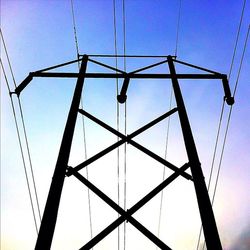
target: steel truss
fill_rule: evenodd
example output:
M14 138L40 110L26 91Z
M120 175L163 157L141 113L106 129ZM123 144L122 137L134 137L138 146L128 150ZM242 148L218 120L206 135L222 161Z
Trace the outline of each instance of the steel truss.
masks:
M163 58L164 60L128 73L124 71L95 60L92 58L99 57L115 57L111 55L82 55L79 59L54 66L34 72L31 72L15 90L15 94L20 95L21 91L27 86L34 77L63 77L77 78L77 81L69 113L62 140L58 157L49 192L40 228L35 248L37 250L50 250L56 223L61 194L64 182L65 176L74 176L116 211L121 215L118 218L92 239L80 249L90 249L94 246L125 221L129 222L156 245L160 248L168 250L171 249L166 244L153 234L132 216L137 211L177 178L180 176L189 180L193 181L196 193L206 244L208 250L222 250L221 244L211 204L205 182L187 114L178 81L178 79L222 79L225 96L225 101L231 106L234 102L230 90L226 75L187 63L177 60L174 56L125 56L127 57L146 57ZM120 103L124 103L127 98L126 93L129 85L130 79L171 79L177 107L174 108L140 128L129 135L125 135L121 133L79 107L81 95L85 78L120 78L124 79L123 85L117 98ZM99 189L79 173L80 170L112 151L124 143L128 143L154 159L173 171L173 173L132 207L126 211ZM188 158L188 162L179 168L159 156L133 140L133 138L145 131L176 112L178 113L182 130L185 145ZM78 112L120 138L120 140L75 167L68 166L69 157ZM81 61L81 66L78 73L47 72L50 70ZM177 74L175 68L175 63L177 63L207 72L205 74ZM114 73L87 73L87 62L91 62L114 71ZM151 74L139 73L146 70L163 64L168 64L170 74ZM185 172L189 167L191 171L191 175ZM125 57L123 54L117 57Z

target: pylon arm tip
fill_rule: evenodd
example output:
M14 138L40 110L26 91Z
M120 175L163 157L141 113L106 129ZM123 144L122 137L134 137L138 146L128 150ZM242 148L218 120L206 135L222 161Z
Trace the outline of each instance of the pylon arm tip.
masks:
M15 93L19 96L22 90L32 81L33 77L33 73L29 73L29 75L21 82L19 86L17 86L16 90L15 88Z

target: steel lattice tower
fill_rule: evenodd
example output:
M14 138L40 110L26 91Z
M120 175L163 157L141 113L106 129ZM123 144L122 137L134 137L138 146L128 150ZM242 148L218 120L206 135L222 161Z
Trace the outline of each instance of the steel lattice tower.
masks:
M153 234L134 218L133 214L137 211L178 177L183 177L193 182L196 194L207 247L208 250L222 250L221 244L212 208L205 182L202 171L201 166L189 121L178 80L183 79L221 79L227 104L232 105L234 101L230 91L227 76L210 70L177 60L172 56L157 56L165 60L149 65L132 72L125 72L93 59L95 57L117 57L109 55L82 55L79 59L30 73L28 77L16 88L15 92L18 96L34 77L52 77L77 78L76 85L62 140L59 153L52 180L48 196L35 249L38 250L50 250L56 223L58 210L65 177L73 176L85 185L93 192L121 215L118 218L86 244L80 249L90 249L125 221L130 223L153 242L161 249L171 249L166 244ZM117 98L120 103L124 103L127 98L127 90L131 79L171 79L173 90L176 102L176 107L140 128L129 135L125 135L121 133L79 107L84 81L87 78L116 78L123 79L123 85ZM80 170L125 143L128 143L139 150L143 152L173 171L172 175L167 178L138 202L126 211L117 204L99 189L79 173ZM174 113L178 114L180 122L188 160L189 161L179 168L152 152L132 139L138 135ZM117 142L75 167L69 167L68 164L71 147L77 116L79 113L83 115L120 138ZM80 70L76 73L64 73L50 72L50 70L74 63L81 62ZM180 64L206 72L202 74L180 74L176 73L175 64ZM88 61L114 71L114 73L91 73L87 72L87 67ZM170 74L155 74L139 73L162 64L167 64ZM153 56L125 56L128 57L155 57ZM191 171L191 175L185 172L189 167Z

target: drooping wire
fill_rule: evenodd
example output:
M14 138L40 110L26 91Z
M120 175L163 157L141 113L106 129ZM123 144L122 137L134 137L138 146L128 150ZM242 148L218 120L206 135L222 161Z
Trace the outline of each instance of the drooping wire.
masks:
M25 141L26 147L27 152L29 161L31 174L33 187L34 189L36 203L38 211L38 214L40 222L41 222L41 215L39 201L38 196L35 179L31 157L30 149L28 141L28 138L25 125L24 118L20 97L18 95L18 105L21 117L22 126L24 134ZM10 61L10 59L8 53L7 48L2 31L0 28L1 37L3 42L3 43L5 54L7 58L8 64L11 74L13 82L15 87L17 87L16 81L14 75Z
M79 49L77 36L76 25L75 19L74 8L73 0L69 0L71 1L71 8L72 18L73 26L74 36L76 48L77 55L77 59L79 59Z
M217 173L215 187L212 199L212 203L213 205L214 201L216 193L218 182L220 172L221 168L221 165L224 153L227 136L231 118L233 106L230 106L230 109L227 121L226 129L223 141L223 144L221 153L220 158L218 171ZM236 82L233 93L233 97L235 97L235 96L237 89L240 76L241 71L244 58L247 45L249 35L250 27L249 25L246 37L242 54L240 62L240 65L238 70Z
M216 154L218 145L219 139L221 128L223 117L225 104L225 100L223 98L223 101L220 115L218 127L216 138L216 140L214 150L212 161L212 163L209 176L208 186L208 190L209 192L210 188L213 172L214 170L214 166ZM197 247L196 249L198 250L200 245L201 237L203 229L202 225L201 225L199 233Z
M223 143L220 157L218 170L216 176L215 186L212 198L212 206L214 203L215 197L217 189L219 178L220 175L222 162L225 149L228 132L231 119L232 112L233 106L230 106L230 108L227 120L226 129L223 140ZM238 70L236 82L233 93L233 97L235 97L236 92L238 85L240 75L244 58L247 45L248 38L249 36L250 27L249 25L247 33L243 50L240 62L240 65ZM204 243L203 246L203 250L205 246L205 244Z
M160 204L159 215L158 224L158 228L157 235L159 239L160 233L161 222L162 212L163 200L164 194L163 190L161 191ZM168 153L169 137L170 125L171 119L169 116L167 124L167 132L166 136L165 149L164 158L166 161ZM173 94L172 87L171 89L170 99L169 106L169 110L171 110L172 104ZM166 168L167 167L163 166L162 183L165 179L166 172ZM158 249L158 247L155 248Z
M126 11L125 0L122 0L122 5L123 23L123 45L124 63L124 70L126 73ZM127 189L127 145L125 142L124 147L124 209L126 212L127 203L126 205ZM124 105L124 134L127 135L127 100ZM124 223L124 250L126 249L126 220Z
M71 8L73 27L74 35L76 51L77 55L77 59L79 59L79 48L77 34L75 17L73 0L70 0L71 4ZM91 202L90 191L88 187L87 191L88 201L89 219L90 232L91 240L93 237L93 232L92 219L92 215ZM83 132L84 151L84 156L86 161L88 157L87 154L87 145L86 138L85 121L84 116L81 116ZM86 166L86 177L88 181L89 179L89 175L88 166ZM81 96L80 106L82 110L83 108L83 101ZM80 60L78 63L78 67L80 70ZM93 247L92 249L94 249Z
M214 170L215 157L216 157L217 150L219 139L221 128L222 121L224 112L225 104L225 100L223 100L219 122L216 138L212 161L209 178L208 187L208 192L210 189L212 177ZM244 0L239 23L234 47L233 52L232 58L230 66L228 79L230 80L233 67L235 59L236 52L237 50L239 37L241 29L243 17L244 16L246 0ZM216 178L216 181L214 193L213 197L215 195L217 184L221 166L221 159L220 161ZM197 249L198 250L200 244L202 232L202 225L199 232L199 234L198 241L196 250ZM230 108L229 115L228 119L230 120L232 105ZM226 129L224 140L225 141L226 136L227 132L227 126ZM224 150L222 147L222 150L221 155L224 155L223 154ZM238 80L236 83L236 87L237 89ZM212 200L212 205L213 203L214 197ZM204 250L204 245L206 244L203 244L203 248ZM234 92L233 97L235 93L236 92ZM224 146L224 142L223 143ZM222 160L222 156L221 157Z
M114 41L115 59L115 67L117 70L118 66L118 62L117 53L118 55L117 46L117 30L116 25L117 27L116 20L116 0L113 0L113 18L114 36ZM120 149L118 146L117 151L117 198L118 204L120 207ZM117 131L120 131L120 114L119 103L117 99L116 104L116 127ZM120 249L120 225L118 228L118 239L117 243L118 245L118 250ZM119 89L118 78L116 78L116 95L117 97L119 93ZM117 141L119 141L119 137L117 135ZM119 217L119 212L118 215Z
M38 227L36 219L35 210L33 201L31 193L30 183L29 182L27 168L24 156L24 153L21 140L20 131L18 125L17 118L14 106L14 104L12 96L10 87L5 70L1 58L0 60L1 66L4 76L5 80L9 93L11 102L12 112L14 117L18 140L21 154L24 170L25 174L26 182L28 190L30 202L34 221L36 232L38 235Z
M4 48L5 54L7 58L8 63L10 70L12 78L15 88L17 87L13 72L9 57L7 49L4 38L2 33L2 29L0 28L1 37L2 39Z
M216 181L213 195L212 200L212 206L214 203L215 197L217 189L219 177L220 174L222 161L225 149L226 141L228 133L230 123L231 119L232 112L233 106L230 106L230 109L227 121L226 129L225 134L223 140L223 144L221 153L220 158L219 165L216 177ZM241 72L243 62L247 45L249 35L250 27L249 25L247 33L243 50L241 58L240 65L238 70L236 82L233 93L233 97L235 97Z
M232 71L235 58L235 56L238 44L239 37L242 24L244 14L245 10L245 8L246 0L244 0L243 3L243 5L241 15L238 29L237 33L236 40L233 53L231 64L229 72L229 79L230 79Z
M175 57L177 57L178 48L179 36L180 24L181 12L182 0L179 0L179 6L178 15L177 24L176 37L175 52Z
M181 12L182 0L179 0L179 5L177 22L176 37L175 50L174 54L176 58L177 57L178 49L179 36L180 24ZM159 238L160 234L161 220L162 214L162 210L164 194L164 193L163 189L161 192L160 203L159 213L158 226L157 235ZM167 127L166 140L165 145L165 149L164 158L166 161L168 153L169 135L170 128L171 116L168 118ZM173 91L172 86L170 86L171 90L169 105L169 109L170 111L172 107L173 95ZM165 180L166 170L165 166L163 166L162 182L163 181ZM158 249L158 247L155 248Z

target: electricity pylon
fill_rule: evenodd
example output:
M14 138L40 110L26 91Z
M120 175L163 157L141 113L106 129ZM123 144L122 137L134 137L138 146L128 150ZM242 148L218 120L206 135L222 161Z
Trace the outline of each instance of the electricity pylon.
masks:
M158 58L164 58L164 60L147 66L128 73L124 71L95 60L92 58L99 57L154 57L152 56L122 56L100 55L82 55L79 59L30 73L26 79L16 88L15 92L18 96L23 89L27 86L34 77L50 77L77 78L76 85L62 140L58 157L53 176L35 248L37 250L50 250L56 223L59 205L64 182L65 176L74 176L121 215L118 218L87 243L81 249L90 249L94 246L125 221L129 222L160 248L168 250L172 249L152 233L132 216L137 211L178 177L182 177L192 181L194 185L207 248L209 250L222 250L221 244L212 208L201 167L193 136L178 80L181 79L221 79L223 84L224 94L224 98L228 105L232 105L234 101L230 91L227 76L210 70L177 60L172 56L155 56ZM124 103L127 98L127 90L131 79L171 79L173 90L176 102L176 107L140 128L129 135L125 135L121 133L79 107L84 81L87 78L116 78L123 79L123 84L120 93L117 98L120 103ZM155 188L130 208L126 211L93 184L80 174L79 171L118 147L125 143L128 143L154 159L173 171L173 173ZM179 168L146 148L132 139L174 113L178 113L187 155L189 161ZM120 140L75 167L68 166L68 163L75 126L78 113L88 118L120 138ZM51 70L77 62L81 62L80 71L75 73L49 72ZM177 74L175 67L176 63L200 70L207 73L199 74ZM110 69L114 73L91 73L87 72L87 64L90 62L99 65L106 69ZM167 64L169 69L169 74L159 74L139 73L163 64ZM191 171L191 175L185 172L189 167Z

